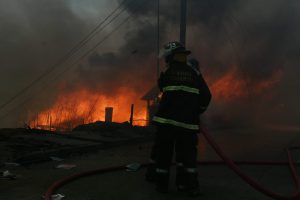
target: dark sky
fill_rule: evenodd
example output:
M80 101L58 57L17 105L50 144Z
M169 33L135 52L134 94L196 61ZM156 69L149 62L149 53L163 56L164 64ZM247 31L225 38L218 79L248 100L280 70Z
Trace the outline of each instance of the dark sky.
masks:
M300 2L296 0L188 0L188 12L187 47L193 51L193 56L199 59L204 75L208 72L210 76L217 78L236 65L245 78L255 81L267 79L276 68L283 70L283 77L276 98L280 96L280 101L275 101L274 105L282 104L286 105L286 117L295 119L300 113L294 108L298 106L300 83L299 79L300 25ZM57 89L57 84L64 83L64 90L75 90L80 85L84 85L91 90L104 92L111 96L119 87L128 86L137 91L145 90L145 85L150 85L155 82L156 44L156 2L145 0L129 0L121 8L126 10L119 17L78 52L69 62L72 63L103 38L130 14L131 19L94 51L61 76L57 76L71 64L64 63L29 90L0 110L0 126L16 126L21 120L20 116L30 111L37 112L51 105L61 91ZM122 0L63 0L1 0L0 5L0 101L2 105L52 66L86 35L119 4ZM179 23L179 0L161 0L161 44L171 40L177 40ZM10 113L7 117L3 118L6 113Z

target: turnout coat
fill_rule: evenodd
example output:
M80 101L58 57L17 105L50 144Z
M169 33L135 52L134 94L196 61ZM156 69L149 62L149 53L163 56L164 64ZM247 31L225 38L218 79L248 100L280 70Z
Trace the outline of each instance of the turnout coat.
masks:
M186 129L198 131L199 129L199 115L205 111L210 102L211 98L211 94L209 89L205 81L200 73L195 69L190 66L184 62L171 62L165 72L162 72L159 78L158 83L160 89L163 93L160 102L158 110L152 121L159 126L163 124L180 127Z

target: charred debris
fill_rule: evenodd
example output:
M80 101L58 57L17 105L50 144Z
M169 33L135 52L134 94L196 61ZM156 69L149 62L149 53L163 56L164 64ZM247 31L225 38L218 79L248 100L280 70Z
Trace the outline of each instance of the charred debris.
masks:
M25 165L52 160L52 157L57 157L62 158L96 152L101 149L105 149L123 145L142 143L151 140L154 131L152 127L133 126L127 122L121 123L96 121L98 122L89 124L79 125L70 131L62 132L37 129L21 128L0 129L0 168L5 166L8 163L17 163L21 165Z

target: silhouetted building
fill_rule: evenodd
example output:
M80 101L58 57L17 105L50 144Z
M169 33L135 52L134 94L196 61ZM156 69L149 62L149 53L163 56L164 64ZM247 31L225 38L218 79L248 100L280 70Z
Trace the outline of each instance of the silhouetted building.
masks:
M143 100L147 102L147 125L149 125L150 124L152 119L156 112L158 107L158 103L160 91L158 87L156 86L154 86L140 99Z

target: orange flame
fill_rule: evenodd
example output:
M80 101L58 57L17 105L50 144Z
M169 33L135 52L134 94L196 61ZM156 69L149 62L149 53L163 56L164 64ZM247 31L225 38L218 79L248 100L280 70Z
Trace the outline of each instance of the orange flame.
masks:
M282 72L281 70L274 70L270 78L266 80L256 81L249 80L243 79L243 78L238 72L235 68L234 70L228 72L219 79L213 83L210 87L214 98L218 100L222 100L229 101L245 98L249 97L251 95L260 95L266 91L267 91L272 88L281 80Z
M75 91L61 94L50 108L41 112L36 116L31 118L29 125L32 127L46 129L52 127L52 130L61 129L69 130L80 124L85 124L105 120L105 107L113 107L113 122L122 122L129 121L130 115L131 104L135 104L134 119L134 125L139 125L143 126L147 124L147 106L139 98L144 95L128 88L121 88L114 96L110 96L103 93L96 93L83 87ZM270 79L258 81L250 81L245 79L239 74L237 69L234 68L225 74L220 78L209 85L214 99L219 102L224 101L234 101L243 99L253 95L260 95L272 88L281 80L282 71L276 69L269 78Z
M141 95L133 91L126 88L121 88L114 97L99 93L95 93L84 88L65 94L59 96L52 107L39 113L35 118L31 120L30 127L41 128L54 127L51 129L71 129L78 125L82 124L91 123L97 121L104 121L105 117L105 107L113 107L113 122L122 122L129 121L131 110L131 104L135 104L134 119L134 125L146 125L146 113L147 115L146 107L140 99Z

